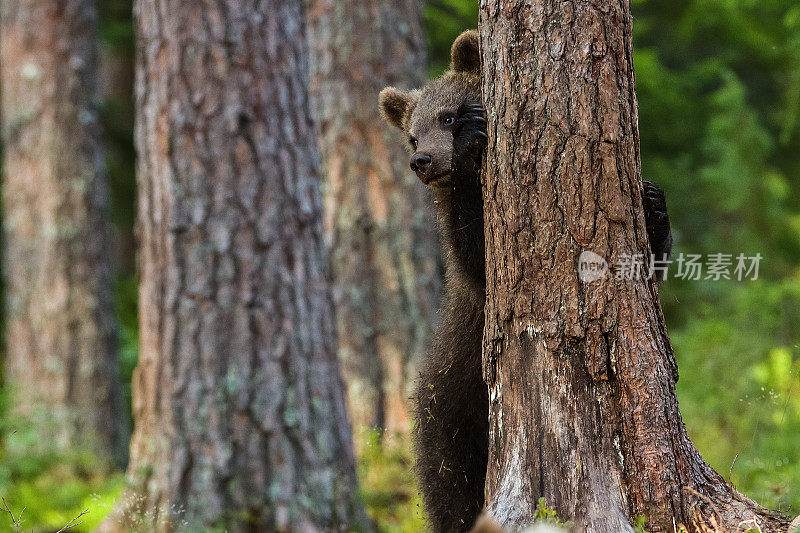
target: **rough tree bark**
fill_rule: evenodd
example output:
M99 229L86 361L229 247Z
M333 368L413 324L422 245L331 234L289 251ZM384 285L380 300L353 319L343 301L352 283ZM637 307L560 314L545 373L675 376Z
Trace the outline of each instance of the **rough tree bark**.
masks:
M435 226L422 185L408 168L408 156L383 120L376 120L377 93L389 85L416 87L424 82L426 74L425 37L418 0L383 2L375 0L315 0L309 9L312 79L312 94L321 126L320 145L323 158L325 222L326 237L330 243L339 344L339 357L348 390L348 408L354 426L373 426L391 431L408 431L409 423L407 405L418 359L422 355L434 316L441 288L439 256Z
M138 46L136 96L139 200L141 353L133 384L135 425L129 474L142 499L140 511L156 530L223 528L229 531L310 531L359 529L365 516L359 500L350 433L336 355L336 342L326 258L324 254L315 129L310 115L305 14L302 0L267 0L259 2L210 1L200 7L192 0L138 0L135 12Z
M108 218L108 199L97 109L97 9L93 0L3 0L0 4L0 77L2 81L2 104L4 159L3 193L7 292L7 348L5 364L7 382L15 388L15 406L41 428L43 442L51 442L50 435L64 447L87 447L123 465L127 454L127 432L119 375Z
M485 177L487 281L484 369L490 392L490 455L486 489L488 513L513 530L530 521L540 496L578 531L615 532L629 530L634 517L645 517L650 531L673 531L674 523L692 524L711 519L735 532L742 521L755 521L763 531L784 530L788 522L737 492L704 462L685 433L675 394L677 371L653 280L608 278L588 283L580 281L577 260L583 251L593 251L614 266L624 255L649 254L640 196L639 142L631 47L630 1L591 0L526 2L484 1L480 10L485 98L490 136Z

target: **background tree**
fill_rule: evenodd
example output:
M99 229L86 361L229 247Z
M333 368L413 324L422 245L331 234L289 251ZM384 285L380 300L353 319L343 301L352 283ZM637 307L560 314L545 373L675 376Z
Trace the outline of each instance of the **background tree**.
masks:
M789 522L737 492L704 462L685 432L675 394L677 371L653 281L612 277L584 284L577 275L580 252L590 249L616 266L624 256L649 253L640 198L641 179L629 5L610 2L539 2L532 5L483 4L481 14L484 87L490 135L485 181L487 256L487 299L484 366L490 393L490 458L487 476L487 504L490 514L514 530L531 521L540 498L583 531L624 531L641 515L651 531L672 531L675 523L692 524L715 522L734 531L745 520L765 531L787 526Z
M129 472L143 498L142 507L157 529L223 527L228 530L349 530L363 525L364 515L358 496L350 432L336 357L335 333L322 234L315 129L310 115L305 14L302 1L273 0L254 4L210 3L200 11L192 1L141 1L136 6L138 52L136 93L137 123L141 346L140 361L133 378L135 427Z
M7 318L6 322L6 382L14 387L14 404L41 432L41 443L49 443L52 435L64 448L86 448L123 464L127 453L127 424L124 414L119 375L108 218L108 198L97 108L97 7L92 0L59 1L0 1L0 75L3 84L2 105L5 168L3 186Z
M440 294L440 266L436 231L424 187L408 168L408 156L382 121L376 119L377 93L387 85L418 87L426 80L425 38L419 0L404 0L396 2L316 0L309 9L312 79L312 93L320 126L320 145L323 158L325 221L326 236L330 243L339 346L339 357L348 390L348 408L354 425L376 427L394 432L406 432L409 425L407 405L416 362L424 350Z

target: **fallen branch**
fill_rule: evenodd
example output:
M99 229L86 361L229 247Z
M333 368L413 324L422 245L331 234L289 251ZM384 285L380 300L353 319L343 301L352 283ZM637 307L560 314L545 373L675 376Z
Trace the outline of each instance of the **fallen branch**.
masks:
M20 533L21 531L21 518L26 508L25 506L16 518L13 513L4 498L2 498L3 507L2 509L10 515L15 532Z
M57 533L62 533L72 528L82 524L82 521L78 522L81 517L87 514L89 510L87 509L81 512L80 514L75 517L67 524L59 530L58 529Z

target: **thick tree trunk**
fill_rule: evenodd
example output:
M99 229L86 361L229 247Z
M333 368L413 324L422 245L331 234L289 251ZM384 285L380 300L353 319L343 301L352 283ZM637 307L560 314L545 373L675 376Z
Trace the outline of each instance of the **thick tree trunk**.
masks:
M269 0L256 3L214 1L199 6L191 0L139 0L136 7L138 49L136 94L139 203L141 353L133 384L135 426L129 473L141 494L145 515L157 530L175 528L193 531L218 526L230 531L310 531L358 529L365 517L359 502L350 431L336 356L336 341L323 241L315 129L310 115L305 14L302 0Z
M627 255L649 254L640 195L639 143L631 48L630 2L537 0L532 2L484 2L481 13L484 90L490 137L485 185L487 257L487 292L484 368L490 392L490 455L486 488L488 513L513 530L530 521L540 496L578 531L615 532L629 530L634 517L645 517L650 531L673 531L674 523L690 525L712 520L734 531L742 521L754 520L763 531L776 531L788 522L738 493L704 462L688 438L678 408L675 392L677 372L653 280L608 278L584 284L578 276L578 257L590 250L614 265Z
M7 349L5 365L7 382L15 389L15 406L41 423L43 442L49 442L51 434L64 447L87 447L124 464L127 453L127 433L119 375L108 218L108 194L105 179L97 109L97 10L93 0L3 0L0 4L0 67L5 164L3 186L7 296Z
M313 95L321 127L320 142L324 166L325 235L330 242L339 343L339 356L348 390L348 405L352 423L407 432L409 425L407 405L417 361L424 350L440 294L441 281L436 230L422 184L409 170L408 157L397 137L376 114L378 91L389 85L420 86L426 77L426 58L419 0L384 2L373 0L315 0L309 12Z

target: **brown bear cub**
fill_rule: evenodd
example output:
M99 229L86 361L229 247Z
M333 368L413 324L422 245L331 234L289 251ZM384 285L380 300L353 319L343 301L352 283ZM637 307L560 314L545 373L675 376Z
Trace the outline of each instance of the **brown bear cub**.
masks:
M381 112L386 121L403 132L411 152L410 165L421 181L432 190L446 266L445 292L440 311L440 322L433 337L428 356L422 364L414 398L416 471L419 476L424 505L434 532L469 531L482 509L488 449L488 392L482 376L481 359L485 294L485 249L480 169L487 138L484 112L481 102L479 37L475 30L462 33L453 44L451 69L419 90L406 92L390 87L381 92L379 100ZM643 199L650 242L657 256L668 254L672 245L663 192L653 184L645 182Z

